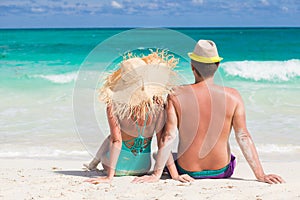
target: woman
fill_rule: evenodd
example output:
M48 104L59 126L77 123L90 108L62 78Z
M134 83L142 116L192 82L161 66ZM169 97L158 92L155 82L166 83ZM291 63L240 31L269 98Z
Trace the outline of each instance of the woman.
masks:
M177 60L172 56L168 55L163 51L159 52L157 51L141 58L130 55L122 61L119 69L112 74L108 76L104 85L100 91L100 99L105 101L107 106L107 117L110 130L110 135L103 143L92 162L85 166L89 169L95 169L101 160L103 167L107 172L107 176L104 177L92 178L85 181L95 184L103 182L110 182L114 176L133 175L139 175L146 174L149 170L151 166L151 143L154 132L157 134L157 141L159 141L164 123L164 98L170 91L175 74L172 69L176 66Z

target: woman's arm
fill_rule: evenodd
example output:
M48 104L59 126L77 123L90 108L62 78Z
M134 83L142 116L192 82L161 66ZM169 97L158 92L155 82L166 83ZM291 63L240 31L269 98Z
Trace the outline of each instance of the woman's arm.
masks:
M157 142L159 150L160 148L161 150L161 145L160 140L161 142L161 137L163 133L166 122L166 118L165 109L164 109L160 114L156 124ZM177 170L176 166L175 166L173 157L172 153L171 153L167 161L166 165L169 171L171 178L175 180L179 180L185 182L185 180L180 177ZM166 108L167 105L165 105L165 108ZM170 101L169 104L171 103ZM173 112L172 114L174 114ZM176 118L177 120L177 117Z
M110 139L110 156L107 173L109 178L112 179L115 173L115 169L118 159L122 145L122 143L121 130L118 121L118 119L113 115L112 108L113 110L112 106L107 106L107 116L109 124L111 136Z
M179 175L178 171L174 162L174 158L171 152L170 155L167 161L166 165L169 171L169 173L172 179L177 180L183 182L190 182L194 180L193 178L188 175L184 174L183 175ZM168 99L168 106L167 113L169 117L172 117L169 120L169 125L172 125L169 127L168 125L168 129L172 130L177 129L178 125L178 119L177 115L172 96L169 96ZM173 136L176 137L175 133L174 132ZM176 130L175 131L176 133ZM167 132L166 133L167 135Z
M148 176L138 177L133 180L133 182L154 182L159 180L161 176L166 163L168 164L168 168L173 179L179 180L185 182L191 181L193 179L192 178L186 175L179 176L171 154L171 151L172 145L176 137L177 123L177 116L175 108L172 101L171 96L168 96L168 103L166 107L166 122L163 131L161 132L161 136L158 140L158 147L159 149L154 169L154 173L150 176Z
M85 181L91 183L96 184L104 182L110 182L115 174L115 169L118 159L122 145L122 143L121 130L119 125L118 120L113 114L112 109L113 109L111 105L107 105L107 117L110 129L110 157L108 161L103 165L106 165L107 169L107 176L105 177L92 178Z

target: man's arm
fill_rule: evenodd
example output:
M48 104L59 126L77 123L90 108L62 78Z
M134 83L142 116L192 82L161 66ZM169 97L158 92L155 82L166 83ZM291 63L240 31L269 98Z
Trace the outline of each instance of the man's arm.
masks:
M283 183L284 181L280 176L272 174L266 175L263 170L261 163L259 160L258 154L250 134L247 129L246 124L246 118L244 105L242 99L240 95L237 91L233 91L233 95L237 103L234 114L233 119L233 127L235 132L235 136L244 156L249 164L257 179L260 181L272 184L275 183Z

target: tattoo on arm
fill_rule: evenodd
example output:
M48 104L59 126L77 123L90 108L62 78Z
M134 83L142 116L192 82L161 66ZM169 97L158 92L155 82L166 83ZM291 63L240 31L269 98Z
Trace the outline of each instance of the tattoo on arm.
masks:
M252 140L249 136L249 135L243 132L240 132L236 133L236 139L245 157L252 169L255 169L257 167L256 164L254 156L251 148L250 148L253 144Z

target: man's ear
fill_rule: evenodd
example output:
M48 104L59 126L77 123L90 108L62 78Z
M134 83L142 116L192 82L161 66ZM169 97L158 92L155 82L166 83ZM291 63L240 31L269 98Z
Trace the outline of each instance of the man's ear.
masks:
M195 71L195 67L191 64L192 71Z

